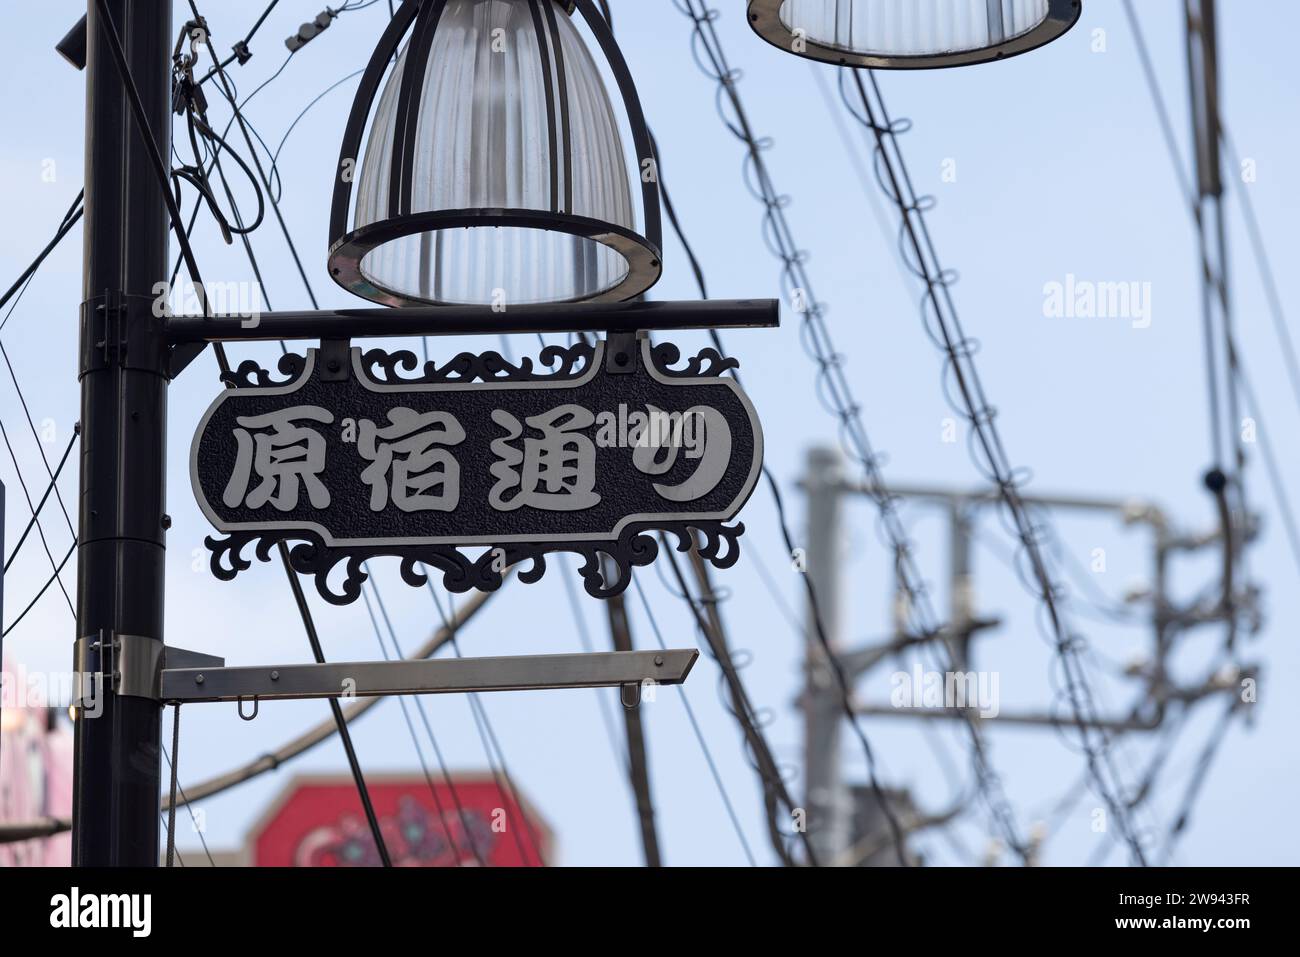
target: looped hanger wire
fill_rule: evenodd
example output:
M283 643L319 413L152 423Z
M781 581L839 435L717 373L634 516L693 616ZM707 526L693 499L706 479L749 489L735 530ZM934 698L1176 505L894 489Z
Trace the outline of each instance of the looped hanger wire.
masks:
M252 721L258 716L259 710L259 698L255 695L251 699L253 705L251 714L245 714L244 707L244 697L240 696L236 698L238 716L245 721Z

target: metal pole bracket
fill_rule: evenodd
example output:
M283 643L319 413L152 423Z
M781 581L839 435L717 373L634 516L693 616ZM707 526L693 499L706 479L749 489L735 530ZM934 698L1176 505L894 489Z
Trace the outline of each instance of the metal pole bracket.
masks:
M161 701L162 677L167 667L180 668L223 667L224 658L178 648L168 647L156 639L144 636L103 632L96 636L83 637L76 642L74 651L77 676L74 704L81 706L93 700L99 688L106 687L118 695Z

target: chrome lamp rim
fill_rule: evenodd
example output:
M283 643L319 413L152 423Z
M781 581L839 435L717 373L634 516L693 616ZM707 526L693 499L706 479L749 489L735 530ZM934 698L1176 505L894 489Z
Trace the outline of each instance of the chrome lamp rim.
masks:
M1049 0L1048 11L1043 21L1028 31L999 43L979 49L915 55L884 55L876 53L862 53L815 41L811 38L802 38L803 50L797 50L793 32L781 21L780 10L786 0L748 0L748 20L751 27L761 38L784 52L820 62L843 66L895 70L951 68L1007 59L1039 48L1061 37L1077 23L1082 13L1082 0Z
M352 230L332 243L329 252L330 275L342 287L374 302L396 307L418 304L453 306L465 304L458 301L419 297L389 289L364 274L361 264L368 253L390 242L410 236L457 229L520 228L558 232L597 242L621 255L629 268L619 283L590 296L565 300L560 302L619 302L629 299L653 285L662 273L660 252L649 240L633 231L601 220L564 213L526 209L481 208L421 212L383 220Z
M616 285L584 296L559 302L614 302L630 300L652 287L662 275L662 224L657 177L640 176L644 235L617 224L553 209L468 208L399 213L355 229L348 229L354 183L353 169L359 167L362 141L380 87L407 34L424 26L430 37L448 0L403 0L378 42L362 76L347 121L336 170L330 218L329 274L339 285L357 295L383 305L459 305L463 303L424 298L382 287L363 274L360 264L367 254L389 242L421 233L468 228L514 227L563 233L597 242L623 256L628 271ZM653 143L631 72L612 33L593 0L543 0L557 4L565 15L581 14L615 78L632 135L637 163L655 162ZM556 117L547 110L552 144L557 137Z

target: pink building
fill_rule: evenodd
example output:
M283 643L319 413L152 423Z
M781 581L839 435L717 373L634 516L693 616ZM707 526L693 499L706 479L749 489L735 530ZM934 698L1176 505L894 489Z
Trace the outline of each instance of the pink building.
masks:
M11 668L7 659L4 663L4 686L3 711L0 715L0 824L27 824L49 819L70 820L72 804L73 735L66 714L60 708L32 702L24 691L29 687L25 668ZM52 837L0 844L0 866L65 866L70 864L71 835L65 832Z

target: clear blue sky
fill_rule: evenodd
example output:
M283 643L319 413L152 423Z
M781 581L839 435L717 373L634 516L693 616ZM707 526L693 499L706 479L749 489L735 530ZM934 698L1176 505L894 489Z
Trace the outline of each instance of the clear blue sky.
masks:
M919 191L938 196L930 222L944 262L963 276L955 294L1014 462L1032 470L1031 490L1154 499L1191 532L1213 528L1213 507L1198 478L1209 461L1193 232L1174 181L1119 0L1088 0L1080 25L1042 51L982 68L880 77L891 111L916 122L902 144ZM861 181L862 140L848 153L818 83L835 75L762 44L743 23L744 0L717 0L720 32L756 130L775 141L767 155L816 286L890 479L971 487L979 480L962 443L942 443L941 357L922 335L916 285L900 275L891 221L873 184ZM690 22L669 3L613 0L615 24L662 150L665 177L716 297L779 296L777 264L760 238L760 208L741 182L742 150L714 113L714 85L690 59ZM1251 725L1231 729L1174 860L1199 864L1300 864L1292 796L1298 784L1295 698L1284 690L1298 666L1296 570L1258 457L1248 487L1265 523L1249 569L1264 590L1265 626L1245 650L1266 669ZM0 279L6 286L46 241L82 183L84 79L52 51L83 6L66 1L15 7L0 38L5 95L0 105ZM512 773L557 833L560 864L636 864L641 860L630 792L606 733L594 691L501 695L484 699ZM261 564L228 585L191 566L209 528L192 501L185 464L192 429L218 387L210 353L171 386L167 641L246 664L307 660L309 652L280 569ZM1241 153L1257 162L1253 196L1288 310L1296 314L1299 195L1288 167L1300 150L1294 122L1300 8L1280 0L1220 5L1223 114ZM800 637L780 609L801 607L769 498L761 489L746 508L742 562L718 579L732 596L723 608L751 695L771 719L765 730L801 794ZM80 230L48 260L1 335L38 424L50 418L60 435L44 451L55 458L77 416L76 321L80 281ZM795 483L808 447L836 440L833 420L820 407L792 313L780 329L727 335L766 427L768 462L781 482L801 539L804 503ZM675 690L646 708L654 789L668 864L745 863ZM1079 780L1083 760L1054 732L992 729L992 755L1023 827L1051 819L1047 863L1122 862L1091 829L1091 793L1054 818L1050 809ZM1049 707L1059 686L1050 648L1038 637L1033 602L995 555L1009 546L999 520L989 517L977 563L979 610L1005 619L980 645L979 666L1000 672L1003 709ZM285 214L323 303L356 304L324 275L329 177L355 80L325 97L294 130L281 156ZM1240 342L1262 407L1247 410L1271 436L1289 483L1300 475L1295 406L1235 205L1229 232ZM382 3L344 17L301 52L247 112L272 146L310 99L364 63L388 15ZM189 708L182 743L182 782L197 782L270 749L329 713L320 701L269 705L249 724L224 705ZM468 655L579 651L558 563L538 586L509 586L462 635ZM889 719L867 724L887 784L910 787L924 809L944 809L968 778L960 730ZM685 687L753 848L769 864L758 790L718 691L717 668L703 659ZM849 510L845 641L878 640L889 624L890 577L871 509L864 503ZM1151 283L1152 325L1140 330L1121 320L1044 318L1043 286L1066 278ZM1108 570L1093 583L1114 597L1148 579L1149 537L1108 518L1061 521L1061 545L1080 563L1105 547ZM1178 0L1141 0L1138 7L1187 157L1186 78ZM54 590L6 642L6 652L33 668L69 668L74 622ZM1221 704L1195 711L1138 825L1163 836ZM397 703L387 702L353 728L363 766L374 773L418 768ZM289 768L205 803L208 844L230 848L289 777ZM282 64L282 40L321 6L310 0L282 0L233 76L246 94ZM440 745L453 769L483 769L484 755L465 700L427 699ZM340 660L379 657L363 604L340 610L315 602L327 656ZM270 221L253 238L274 308L309 306L282 239ZM381 562L379 582L407 648L436 623L430 600ZM1102 662L1122 662L1149 648L1149 630L1074 616ZM921 566L943 602L947 562L940 514L909 508ZM208 281L251 279L241 246L225 247L211 223L201 225L195 248ZM668 644L697 642L687 612L649 568L638 573ZM40 456L6 378L0 408L28 483L43 488ZM220 52L244 34L264 5L256 0L203 5ZM29 544L6 582L10 617L50 574L42 552ZM681 249L669 238L658 298L693 298L696 290ZM1185 599L1213 581L1214 557L1178 565L1174 588ZM977 858L987 843L984 815L975 804L955 832ZM298 761L295 771L343 771L342 751L333 741ZM0 473L11 494L6 529L12 543L26 519L8 458ZM1179 666L1190 680L1221 634L1197 633ZM1096 685L1116 711L1136 690L1101 670ZM1155 741L1143 738L1120 749L1120 764L1133 778ZM937 864L967 860L951 843L927 838L919 844ZM858 690L865 700L886 700L891 668L879 669ZM57 510L46 512L52 550L60 556L70 541ZM655 640L634 592L630 593L637 644ZM603 609L584 601L588 630L603 643ZM862 753L845 742L847 774L862 778ZM755 556L776 576L778 595L767 593ZM71 511L77 483L70 469L60 488ZM181 848L197 844L182 826Z

